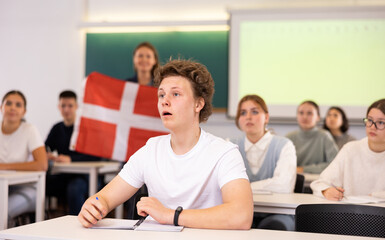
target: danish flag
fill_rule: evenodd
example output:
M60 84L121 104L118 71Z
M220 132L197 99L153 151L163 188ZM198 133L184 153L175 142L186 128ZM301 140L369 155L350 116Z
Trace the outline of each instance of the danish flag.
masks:
M84 88L83 102L76 119L70 145L72 150L83 153L115 160L125 161L141 147L145 145L146 141L151 137L168 134L167 130L163 125L157 107L157 89L153 87L140 85L136 83L128 82L117 79L95 72L93 72L87 77Z

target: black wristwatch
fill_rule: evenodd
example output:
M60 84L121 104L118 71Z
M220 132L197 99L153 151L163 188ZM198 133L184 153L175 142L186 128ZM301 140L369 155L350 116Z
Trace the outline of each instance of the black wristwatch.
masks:
M178 223L179 216L182 211L183 211L183 207L179 206L178 206L175 211L174 218L174 224L175 226L179 226Z

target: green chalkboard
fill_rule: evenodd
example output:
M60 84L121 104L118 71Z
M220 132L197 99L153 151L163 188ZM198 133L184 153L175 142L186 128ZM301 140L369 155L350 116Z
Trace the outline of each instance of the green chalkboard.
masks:
M175 58L192 59L205 65L211 73L215 83L215 92L213 102L215 108L227 108L228 80L228 31L215 31L213 32L162 32L140 33L88 33L86 36L86 75L95 71L120 79L125 79L134 75L132 60L133 49L141 42L146 41L150 42L155 46L158 51L161 63L167 62L170 57Z

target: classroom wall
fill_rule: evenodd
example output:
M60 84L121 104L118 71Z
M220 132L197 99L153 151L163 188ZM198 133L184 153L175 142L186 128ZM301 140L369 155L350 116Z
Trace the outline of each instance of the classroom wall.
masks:
M203 0L188 1L172 0L165 0L161 1L155 0L140 1L114 0L88 0L88 13L87 17L88 21L110 21L114 22L125 21L166 21L197 20L227 20L229 16L227 12L228 9L251 8L277 8L321 6L353 6L376 5L384 4L384 0L209 0L211 1Z
M78 26L83 19L86 1L78 0L0 0L0 94L2 98L7 91L14 89L21 90L27 97L27 107L26 120L36 125L45 139L53 124L62 118L57 109L58 95L62 90L67 88L76 90L80 88L80 82L84 75L84 58L82 43L84 42Z
M225 113L214 112L206 123L201 124L201 126L205 131L225 139L230 138L236 138L244 135L243 134L235 125L234 119L227 118ZM277 135L284 136L288 133L292 131L298 130L298 125L295 123L269 123L267 127L270 131ZM356 125L350 126L349 133L353 136L358 139L364 138L366 136L364 124ZM319 122L319 127L322 127L322 122Z
M28 102L26 119L37 126L44 140L52 125L61 119L60 115L57 109L57 96L64 89L72 89L79 92L84 75L85 61L84 31L78 26L85 21L159 21L170 20L175 21L190 20L227 20L229 16L225 10L232 8L241 8L247 6L251 6L259 8L274 7L295 7L339 5L343 6L366 5L384 5L384 0L308 0L304 1L290 0L216 0L208 1L204 0L190 1L169 0L161 1L150 0L146 1L106 0L0 0L0 94L1 98L9 89L18 89L24 92ZM233 134L237 129L232 125L232 121L226 119L225 114L218 114L219 118L213 118L204 127L219 135L226 133ZM276 125L286 133L297 126L291 126ZM223 131L218 131L218 126L223 125Z

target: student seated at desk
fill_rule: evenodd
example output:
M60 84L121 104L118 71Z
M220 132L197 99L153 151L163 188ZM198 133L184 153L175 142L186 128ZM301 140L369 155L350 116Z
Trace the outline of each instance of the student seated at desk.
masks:
M304 172L307 173L321 173L335 157L338 152L338 148L333 139L330 133L322 129L319 129L316 125L320 118L319 107L314 101L307 100L303 102L298 106L297 113L297 119L300 129L286 135L293 143L296 149L297 159L297 172L300 173Z
M65 163L87 161L100 161L100 158L75 152L69 149L70 141L74 126L76 115L76 111L78 107L76 94L72 91L67 90L60 93L59 98L59 103L58 108L63 118L63 121L56 124L52 127L46 140L45 144L49 150L48 157L52 161ZM64 198L67 200L68 208L68 214L77 215L80 211L82 205L88 196L89 180L89 176L85 174L62 174L52 175L48 173L46 179L46 196L55 196L59 198ZM102 179L99 177L99 186L102 186ZM55 155L51 151L55 151Z
M133 195L143 184L147 185L149 197L142 197L137 204L138 214L142 216L149 215L161 224L172 224L195 228L228 229L249 229L252 223L253 207L252 193L242 158L236 145L205 132L198 124L207 120L212 111L212 98L214 90L214 81L205 66L195 62L184 60L174 60L169 62L157 71L155 77L155 82L158 87L158 109L164 126L170 130L170 134L149 139L145 146L132 155L120 173L104 188L85 202L78 217L80 222L86 227L90 227L105 216L110 211Z
M263 190L278 193L292 193L294 188L296 177L296 157L295 148L292 142L287 138L272 135L266 128L269 120L269 115L267 106L264 100L257 95L246 95L239 101L236 117L236 126L247 135L232 142L237 143L245 164L247 173L253 190ZM287 230L295 230L294 220L293 216L264 214L259 213L254 215L253 227L260 228Z
M311 187L315 195L323 197L330 200L342 200L343 196L366 195L385 198L385 107L385 98L375 102L368 108L366 118L364 118L364 123L366 127L366 137L360 140L347 143L340 151L336 157L332 162L321 174L319 179L311 183Z
M357 139L348 133L349 125L349 123L345 113L342 109L342 108L335 106L331 106L327 112L327 114L323 124L323 128L331 133L333 138L339 149L348 142L355 140Z
M44 148L44 144L38 131L35 126L26 122L23 118L26 112L26 98L20 91L15 90L7 92L2 100L1 105L2 121L0 135L0 170L13 170L36 171L46 171L48 166L46 152ZM10 187L9 191L8 210L9 219L11 219L23 213L35 211L36 201L36 189L33 185L24 184ZM12 222L9 222L9 227L12 227Z

